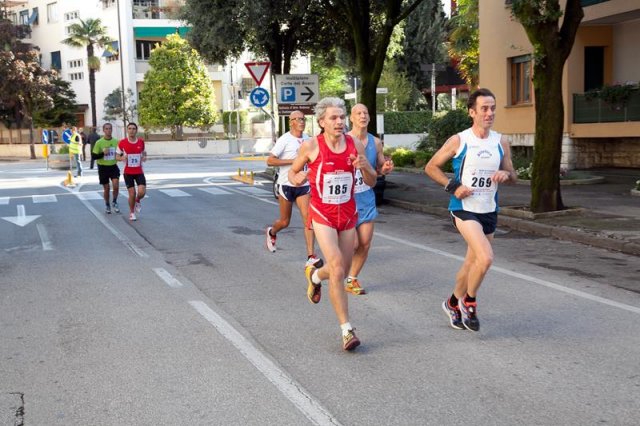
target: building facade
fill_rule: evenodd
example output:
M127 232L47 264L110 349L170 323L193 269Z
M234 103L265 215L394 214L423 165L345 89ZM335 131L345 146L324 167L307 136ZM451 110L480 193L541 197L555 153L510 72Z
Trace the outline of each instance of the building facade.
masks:
M574 46L563 70L563 98L565 107L562 164L565 168L622 167L640 168L640 90L636 90L640 81L640 57L637 53L640 42L640 2L624 0L582 0L585 15L577 34ZM497 97L496 129L510 136L514 146L533 146L535 131L535 102L532 83L533 63L533 49L522 26L512 17L508 1L479 1L480 31L480 86L490 88ZM625 103L611 104L584 94L604 86L627 86L629 97Z
M69 35L69 27L80 20L100 18L113 42L106 49L96 47L95 55L101 58L101 69L96 74L96 103L98 127L104 122L104 99L116 89L124 87L125 94L130 88L136 101L143 84L145 74L149 67L149 56L156 43L162 42L168 34L177 33L184 35L190 30L185 23L171 18L174 12L183 2L179 0L14 0L6 2L7 16L17 24L27 24L31 26L31 35L23 41L39 47L42 67L58 70L62 78L71 83L77 97L79 127L91 126L91 118L87 58L86 49L69 47L61 42ZM240 59L223 64L210 64L208 68L214 90L217 110L223 111L246 107L248 94L255 84L242 63L253 60L251 53L245 53ZM123 122L114 123L116 136L123 135Z

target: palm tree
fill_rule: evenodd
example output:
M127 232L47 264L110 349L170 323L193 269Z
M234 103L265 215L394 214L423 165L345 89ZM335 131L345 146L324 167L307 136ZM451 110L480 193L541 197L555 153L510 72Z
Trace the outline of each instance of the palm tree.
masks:
M107 28L103 26L101 20L89 18L84 22L81 18L79 23L75 23L70 26L69 31L69 36L61 42L65 44L74 47L86 47L88 62L88 70L90 90L90 96L92 119L92 126L97 127L97 121L95 83L95 73L100 70L100 58L94 55L95 46L104 47L111 43L111 39L107 34Z

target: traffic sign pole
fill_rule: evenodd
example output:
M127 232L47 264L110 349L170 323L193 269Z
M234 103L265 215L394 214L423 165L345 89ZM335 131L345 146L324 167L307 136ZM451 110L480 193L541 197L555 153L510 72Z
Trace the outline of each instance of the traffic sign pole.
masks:
M272 142L275 146L276 141L275 118L274 104L275 104L274 89L274 82L275 76L274 76L272 71L272 67L270 67L270 91L272 95L271 110L271 114L272 118L271 122L272 136Z

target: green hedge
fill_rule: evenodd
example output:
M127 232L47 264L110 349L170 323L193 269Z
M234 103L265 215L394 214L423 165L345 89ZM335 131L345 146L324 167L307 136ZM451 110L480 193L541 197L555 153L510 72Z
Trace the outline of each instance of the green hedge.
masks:
M388 112L384 113L384 128L385 134L396 134L419 133L424 133L428 132L432 117L431 111L405 111L403 112Z
M237 124L237 111L224 111L222 114L223 125L224 127L224 132L228 134L229 132L229 125L230 119L233 124ZM248 119L248 112L243 110L244 111L240 111L240 126L243 133L249 132L247 127Z
M391 154L391 158L395 166L400 167L413 167L416 155L416 152L403 148L398 148Z
M458 109L448 111L446 114L435 118L432 121L428 139L432 148L439 149L446 141L449 137L470 127L472 123L472 121L466 110ZM419 142L418 149L422 148Z

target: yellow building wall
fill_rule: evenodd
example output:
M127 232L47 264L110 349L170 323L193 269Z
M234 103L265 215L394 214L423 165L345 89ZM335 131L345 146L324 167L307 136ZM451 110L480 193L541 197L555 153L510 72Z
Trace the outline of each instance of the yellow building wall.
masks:
M222 82L219 80L212 80L212 84L215 97L215 109L218 111L223 110L222 101L223 103L222 86Z

